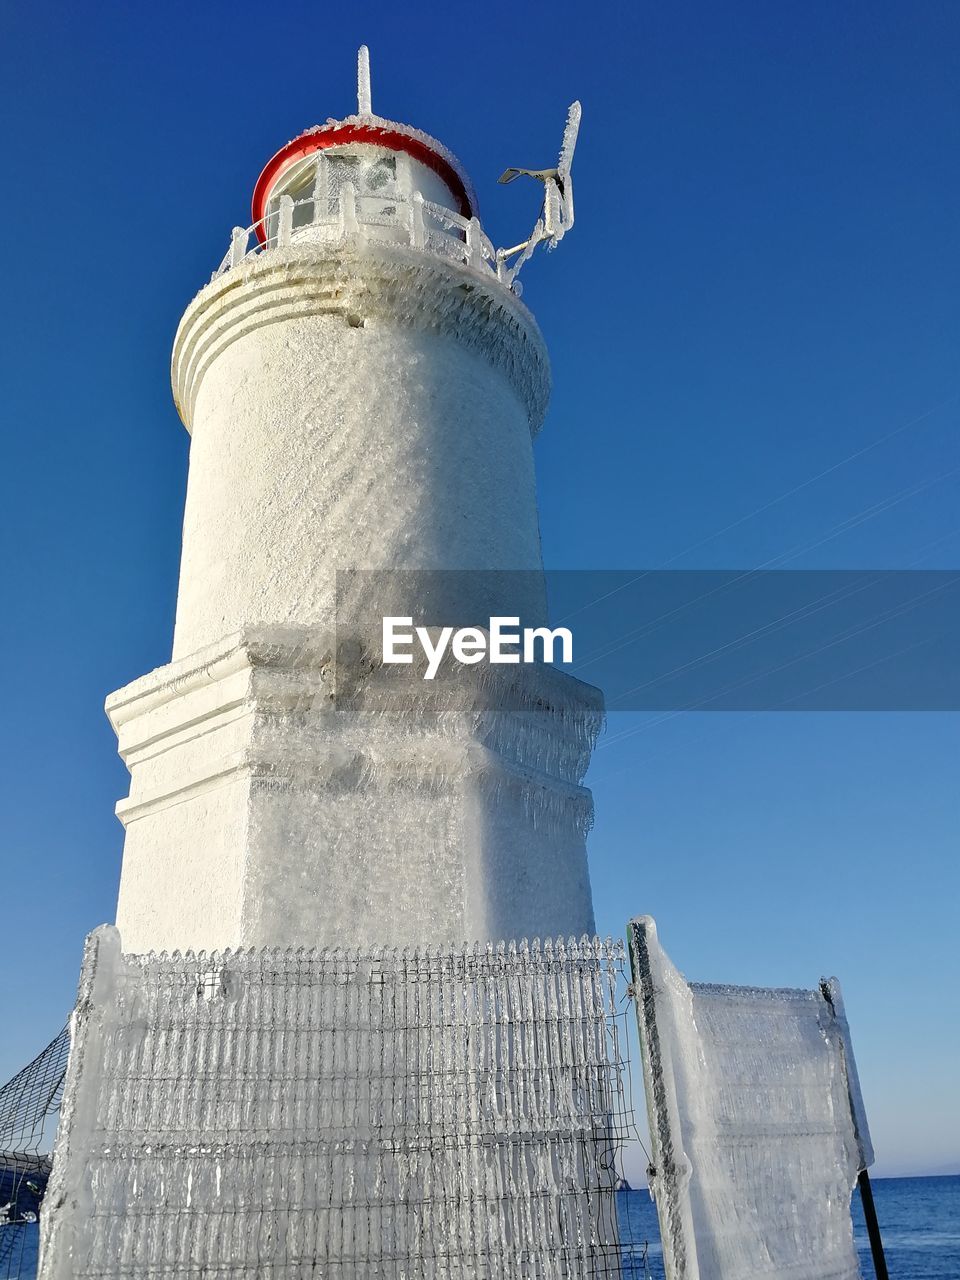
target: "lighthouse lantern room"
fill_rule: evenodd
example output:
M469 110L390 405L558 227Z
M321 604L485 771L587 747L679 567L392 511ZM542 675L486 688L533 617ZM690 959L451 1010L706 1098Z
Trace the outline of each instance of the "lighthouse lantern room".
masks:
M358 107L357 114L312 127L281 148L264 167L254 189L251 227L236 229L220 271L236 265L249 253L294 242L337 241L346 233L360 233L381 241L402 243L492 270L519 294L518 271L539 243L557 244L573 223L573 196L570 169L579 129L580 103L571 105L557 168L540 170L507 169L501 183L525 174L544 183L542 212L530 236L511 248L497 250L481 229L476 192L458 160L443 144L421 130L373 114L371 102L369 53L365 45L358 52Z

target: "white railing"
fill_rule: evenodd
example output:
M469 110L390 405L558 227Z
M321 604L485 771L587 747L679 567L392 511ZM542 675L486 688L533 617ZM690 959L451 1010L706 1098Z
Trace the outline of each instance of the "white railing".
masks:
M253 226L233 229L229 249L212 279L267 250L314 243L340 244L352 237L384 243L404 244L493 274L508 287L512 287L514 272L484 233L477 218L465 218L451 210L423 198L421 193L386 195L359 194L352 183L344 183L338 192L323 191L295 201L288 195L281 196L275 209Z

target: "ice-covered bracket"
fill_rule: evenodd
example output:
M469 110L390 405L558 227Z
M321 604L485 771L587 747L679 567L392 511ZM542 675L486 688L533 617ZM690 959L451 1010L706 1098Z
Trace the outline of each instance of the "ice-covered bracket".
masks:
M789 1275L792 1280L859 1280L860 1274L849 1206L853 1187L860 1180L878 1275L886 1277L865 1171L873 1156L839 984L833 978L811 991L687 983L660 946L654 920L643 916L630 923L630 950L652 1150L650 1183L657 1205L667 1280L750 1280Z
M540 215L528 239L508 249L497 249L498 274L508 283L513 284L522 266L531 256L539 244L546 242L549 249L553 249L574 224L574 207L571 168L581 121L581 103L575 100L569 107L557 166L553 169L535 170L511 167L505 170L498 180L501 184L507 184L524 175L544 183L544 201Z

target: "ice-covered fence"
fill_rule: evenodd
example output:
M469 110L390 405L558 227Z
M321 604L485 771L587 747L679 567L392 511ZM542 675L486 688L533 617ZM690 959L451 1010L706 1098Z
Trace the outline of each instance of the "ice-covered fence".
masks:
M849 1199L858 1174L873 1158L842 1001L836 980L809 991L688 984L660 948L654 922L647 916L631 923L631 954L655 1172L650 1181L656 1197L668 1280L751 1280L756 1277L798 1280L855 1280L860 1276L852 1229Z
M616 1154L627 1132L622 1045L624 948L595 940L448 951L265 951L196 955L122 955L117 931L104 927L87 941L65 1102L44 1226L44 1279L210 1277L442 1280L619 1276L615 1203Z

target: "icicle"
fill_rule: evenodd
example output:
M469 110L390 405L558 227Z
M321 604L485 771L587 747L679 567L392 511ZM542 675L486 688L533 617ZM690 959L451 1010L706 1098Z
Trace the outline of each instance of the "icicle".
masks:
M235 226L232 233L229 255L229 267L236 267L246 255L249 236L249 229Z
M558 177L562 180L566 179L570 172L580 126L582 110L580 102L576 100L569 106L558 162L557 171Z

